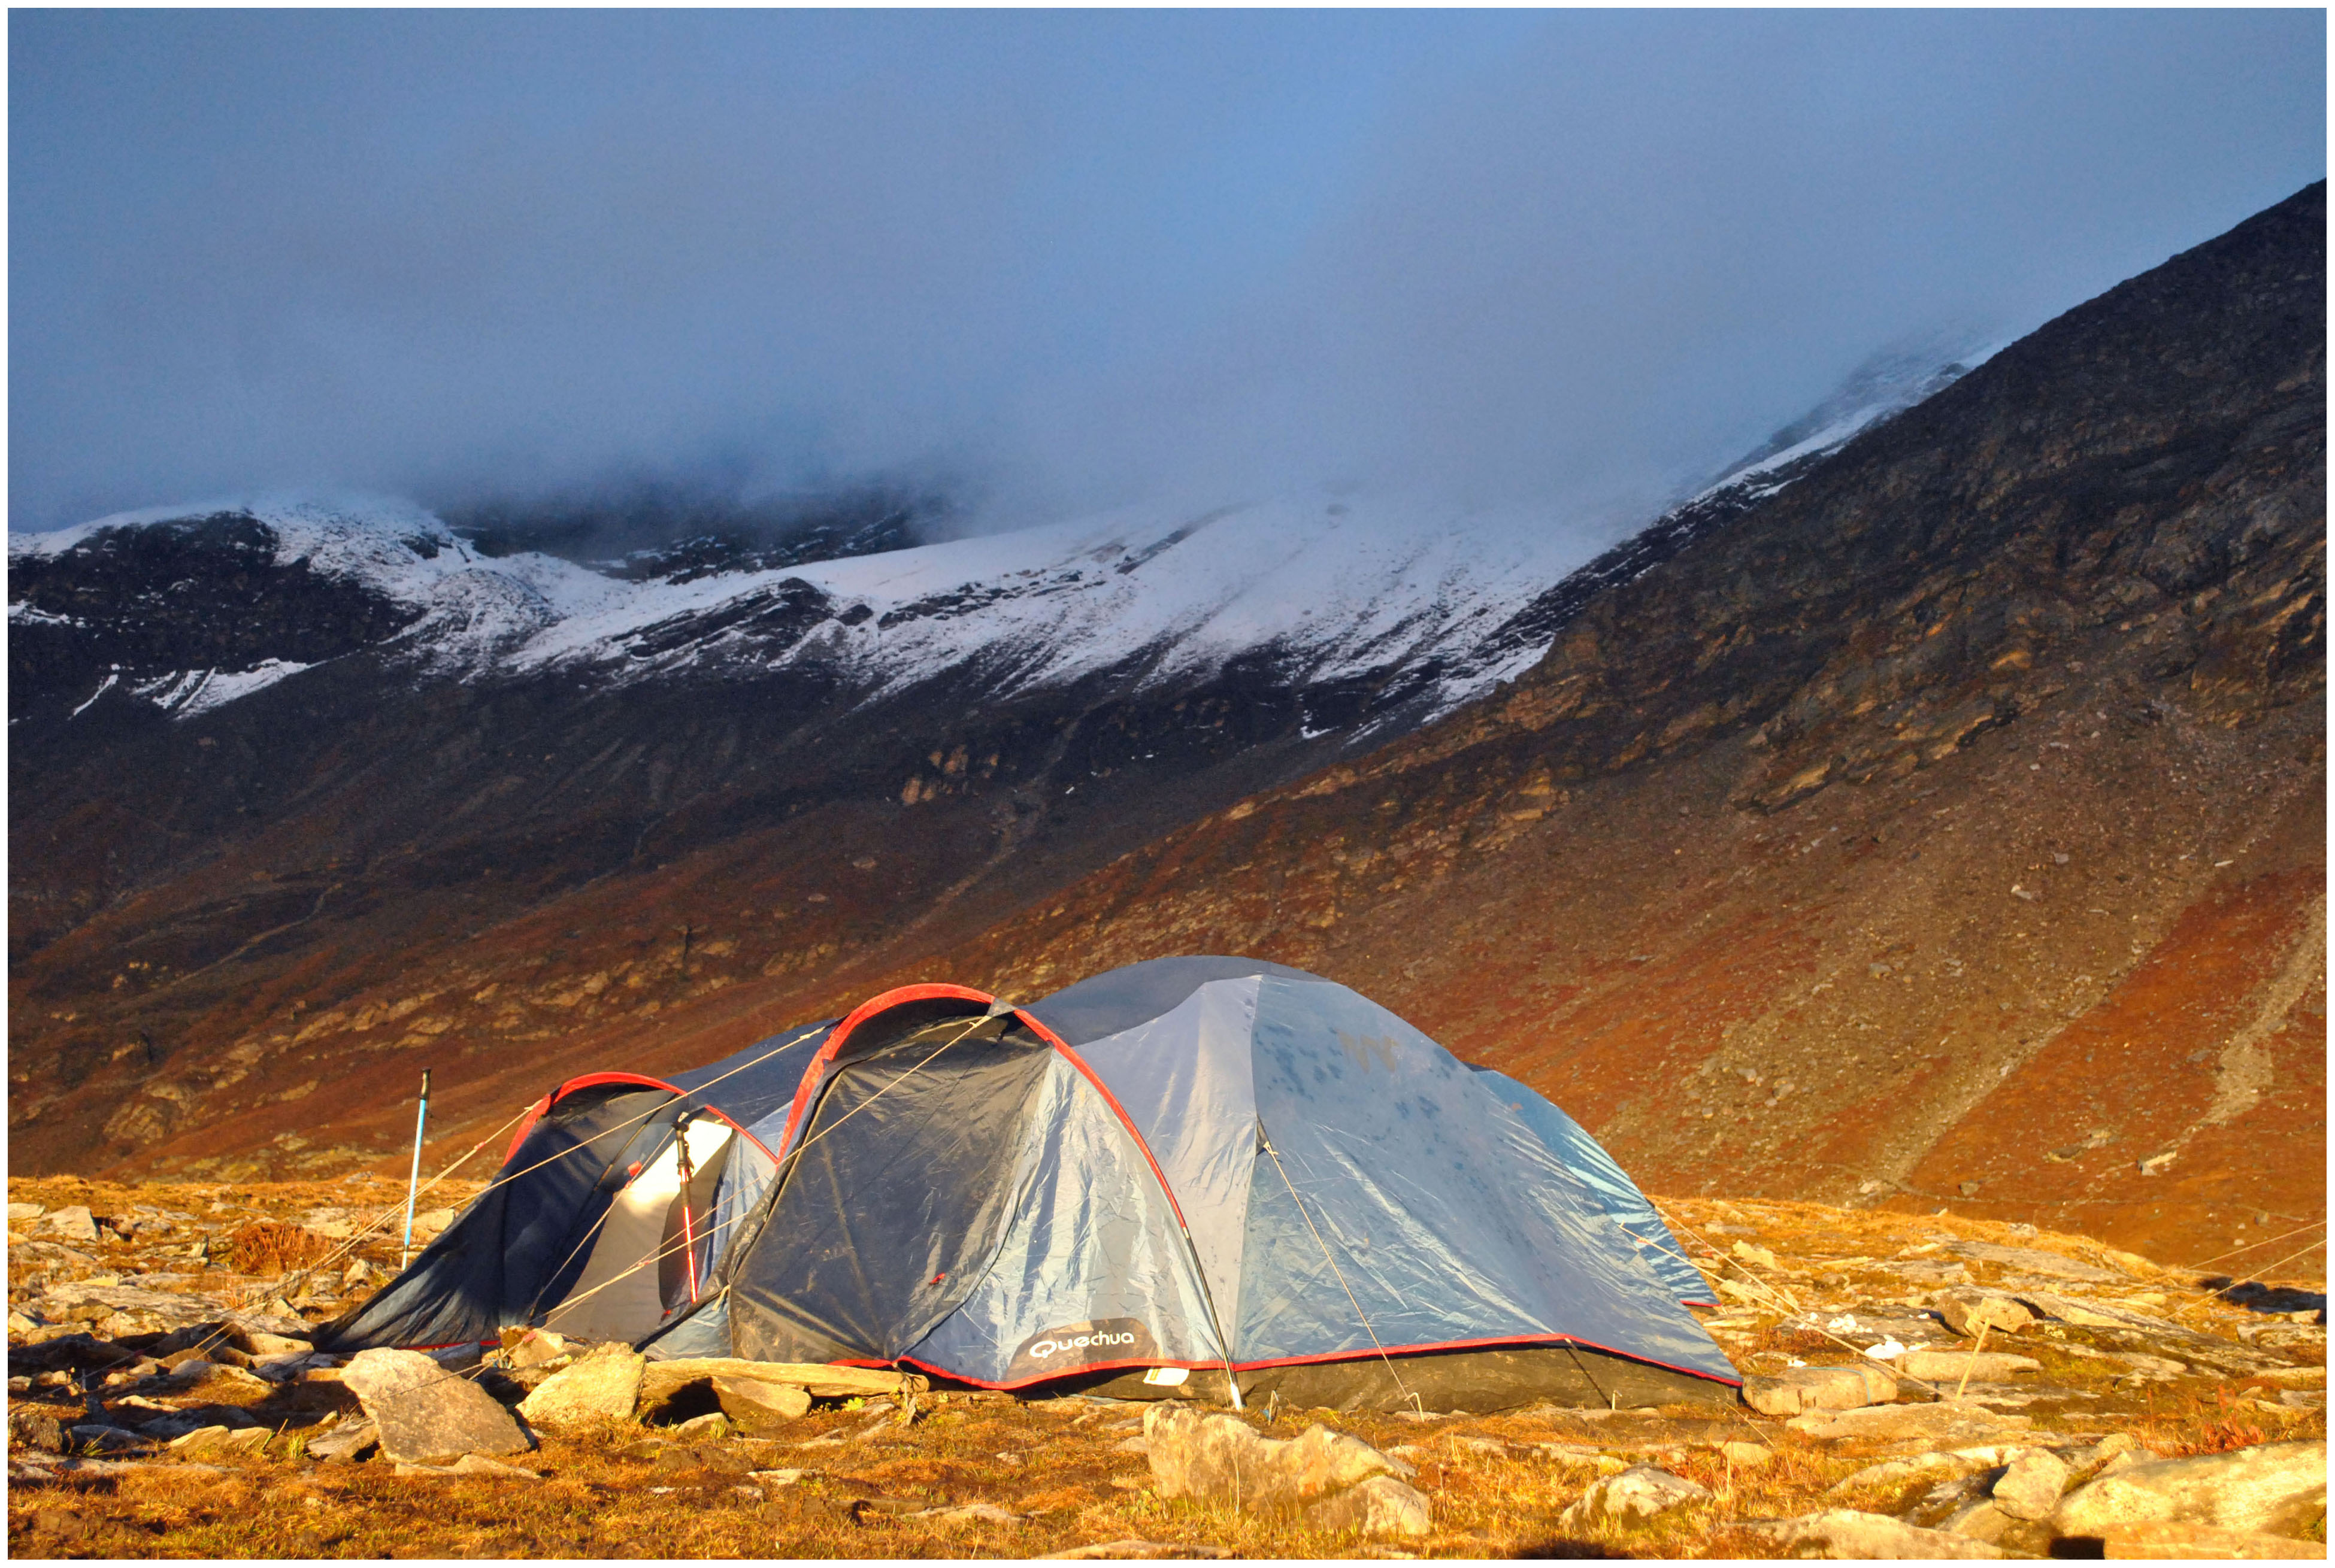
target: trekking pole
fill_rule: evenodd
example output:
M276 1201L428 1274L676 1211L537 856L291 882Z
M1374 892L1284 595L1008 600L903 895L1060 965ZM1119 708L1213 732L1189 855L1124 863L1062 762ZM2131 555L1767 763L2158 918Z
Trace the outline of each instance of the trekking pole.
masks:
M427 1117L430 1089L430 1070L424 1069L418 1110L416 1133L409 1181L409 1192L400 1265L401 1273L406 1267L410 1258L416 1193L418 1188L418 1175Z

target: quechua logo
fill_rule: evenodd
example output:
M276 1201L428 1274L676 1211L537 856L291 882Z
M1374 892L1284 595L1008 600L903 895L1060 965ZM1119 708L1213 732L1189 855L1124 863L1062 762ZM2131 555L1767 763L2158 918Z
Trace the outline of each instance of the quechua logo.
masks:
M1023 1341L1012 1359L1005 1381L1014 1383L1057 1375L1094 1365L1156 1360L1159 1350L1155 1337L1147 1326L1133 1318L1111 1318L1049 1328Z

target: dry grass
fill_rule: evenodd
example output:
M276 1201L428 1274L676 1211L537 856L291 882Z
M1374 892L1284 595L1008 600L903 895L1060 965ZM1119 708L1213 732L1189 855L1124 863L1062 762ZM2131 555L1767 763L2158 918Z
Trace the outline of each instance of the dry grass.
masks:
M319 1263L333 1250L330 1239L296 1225L268 1221L239 1227L229 1238L227 1261L237 1273L256 1277L271 1278Z
M828 1408L801 1419L782 1443L723 1442L660 1463L621 1452L654 1432L628 1421L549 1437L523 1461L541 1480L400 1476L382 1463L318 1465L286 1455L216 1460L224 1475L165 1463L121 1474L11 1487L9 1547L15 1557L1025 1557L1129 1537L1262 1557L1335 1558L1390 1549L1155 1495L1147 1460L1117 1451L1140 1410L1075 1401L1027 1404L951 1396L914 1422L837 1444L816 1440L867 1431L868 1413ZM1399 1546L1421 1555L1723 1558L1774 1554L1744 1524L1840 1506L1900 1507L1908 1484L1828 1490L1888 1451L1875 1444L1824 1443L1750 1412L1595 1415L1547 1410L1413 1421L1379 1415L1289 1410L1259 1429L1286 1438L1315 1421L1410 1457L1435 1506L1435 1534ZM2203 1453L2324 1433L2321 1411L2262 1408L2271 1391L2196 1379L2133 1388L2117 1383L2121 1364L2075 1353L2085 1331L2070 1329L2065 1344L2029 1334L2013 1348L2045 1362L2036 1379L2089 1397L2035 1408L2034 1437L2051 1441L2124 1429L2160 1454ZM1845 1274L1858 1300L1884 1299L1852 1258L1888 1259L1943 1236L2016 1243L2102 1261L2098 1244L1976 1222L1768 1202L1667 1201L1691 1224L1748 1223L1779 1260L1770 1277L1813 1309L1830 1300L1816 1279ZM291 1263L293 1254L246 1258L223 1244L248 1231L309 1237L297 1220L317 1205L367 1215L402 1204L402 1185L325 1183L145 1187L56 1181L12 1184L11 1197L125 1215L140 1205L199 1215L237 1272L202 1270L189 1288L231 1295L276 1288L257 1268ZM1654 1463L1710 1488L1714 1499L1641 1526L1568 1526L1560 1516L1601 1474L1598 1465L1533 1445L1593 1447L1624 1463ZM1828 1339L1780 1329L1777 1312L1739 1312L1731 1352L1838 1361L1846 1354ZM2250 1318L2170 1273L2134 1274L2131 1289L2165 1292L2164 1315L2224 1337ZM254 1396L253 1417L290 1429L347 1396L332 1384ZM1010 1523L927 1520L886 1511L979 1502L1022 1515ZM135 1275L140 1245L109 1239L89 1248L102 1267ZM1718 1445L1730 1439L1761 1444L1772 1457L1758 1466L1732 1465ZM795 1486L761 1487L742 1473L756 1468L812 1471ZM394 1224L354 1251L394 1263Z

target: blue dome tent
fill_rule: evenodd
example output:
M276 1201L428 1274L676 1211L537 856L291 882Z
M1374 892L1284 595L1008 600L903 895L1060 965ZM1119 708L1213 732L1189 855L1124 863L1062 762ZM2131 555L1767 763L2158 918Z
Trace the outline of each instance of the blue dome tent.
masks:
M650 1354L900 1365L974 1387L1096 1391L1350 1408L1498 1408L1545 1399L1598 1406L1733 1401L1740 1379L1684 1305L1705 1289L1643 1197L1580 1127L1514 1079L1468 1067L1397 1016L1340 984L1253 959L1177 958L1113 970L1021 1009L964 987L928 985L887 992L819 1033L815 1054L766 1041L731 1061L783 1048L750 1100L705 1070L699 1088L600 1074L550 1097L608 1096L574 1127L649 1156L589 1155L594 1195L568 1224L570 1260L548 1244L515 1290L474 1291L470 1321L537 1321L640 1341ZM339 1343L380 1342L392 1325L451 1321L422 1309L454 1276L424 1255L414 1271L349 1319ZM677 1234L670 1215L687 1186L670 1173L626 1212L623 1195L685 1147L701 1175ZM614 1138L589 1129L660 1092L654 1114ZM473 1225L482 1200L433 1249Z

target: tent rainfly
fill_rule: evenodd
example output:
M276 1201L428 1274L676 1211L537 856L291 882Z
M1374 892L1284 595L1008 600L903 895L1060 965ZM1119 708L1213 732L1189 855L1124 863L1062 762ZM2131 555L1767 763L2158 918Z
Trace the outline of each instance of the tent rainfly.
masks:
M327 1329L325 1349L483 1341L516 1323L638 1343L650 1354L902 1366L964 1386L1250 1402L1278 1389L1284 1403L1355 1408L1733 1403L1740 1379L1686 1306L1708 1290L1642 1195L1587 1133L1538 1094L1499 1073L1468 1067L1395 1015L1341 984L1255 959L1159 959L1098 975L1022 1009L961 986L907 986L673 1080L606 1072L563 1083L534 1108L495 1183L392 1285Z

